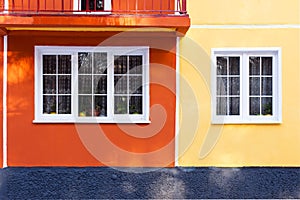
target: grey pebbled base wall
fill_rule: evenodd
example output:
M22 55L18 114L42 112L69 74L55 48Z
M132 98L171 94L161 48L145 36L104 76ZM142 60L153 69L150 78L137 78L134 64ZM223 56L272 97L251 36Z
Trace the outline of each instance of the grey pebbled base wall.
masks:
M234 168L164 168L160 169L156 168L120 168L116 169L104 167L94 168L58 168L6 168L0 170L0 199L118 199L173 199L178 198L182 199L203 198L287 198L300 198L300 168Z

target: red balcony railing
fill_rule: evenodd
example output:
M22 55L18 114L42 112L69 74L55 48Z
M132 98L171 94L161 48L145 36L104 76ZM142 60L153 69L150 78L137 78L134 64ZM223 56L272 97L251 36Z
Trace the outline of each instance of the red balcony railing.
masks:
M179 15L186 15L186 0L0 0L0 12L8 14L61 14L65 15L70 14L129 14L154 15L170 15L174 14Z

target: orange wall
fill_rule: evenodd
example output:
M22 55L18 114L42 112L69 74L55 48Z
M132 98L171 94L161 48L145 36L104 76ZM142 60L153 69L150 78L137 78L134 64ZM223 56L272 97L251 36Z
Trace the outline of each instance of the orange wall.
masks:
M150 34L132 33L116 37L110 40L106 40L105 45L141 45L150 46L150 81L156 82L150 84L150 102L151 106L158 104L165 108L166 120L161 130L157 131L156 125L161 123L160 117L152 111L150 115L152 123L147 125L128 124L119 126L115 124L88 124L77 126L73 124L33 124L34 114L34 45L77 45L96 46L112 34L104 33L83 33L36 32L11 31L8 37L8 166L99 166L103 165L120 166L174 166L175 107L175 96L174 92L175 84L175 53L175 37L162 34L154 36ZM101 127L109 141L115 148L107 147L97 133L98 128ZM125 133L120 129L132 130L137 137ZM145 138L139 137L145 135ZM154 132L153 136L149 136Z

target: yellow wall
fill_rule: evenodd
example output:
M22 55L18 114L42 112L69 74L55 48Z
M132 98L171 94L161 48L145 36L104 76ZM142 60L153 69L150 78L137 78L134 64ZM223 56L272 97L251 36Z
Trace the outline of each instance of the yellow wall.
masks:
M256 24L292 24L299 23L300 19L300 11L299 13L300 1L298 0L286 0L288 1L280 0L187 0L188 12L191 18L192 24L249 24L247 23Z
M180 71L181 75L180 86L180 109L179 142L179 166L300 166L300 74L300 57L299 0L289 0L289 4L285 4L282 0L221 0L207 1L190 0L188 9L192 22L192 26L180 43ZM211 124L210 63L211 48L227 48L269 47L281 47L282 54L282 123L271 125L256 124L252 125L215 125ZM268 26L257 27L256 24L263 24ZM223 26L235 24L234 28ZM214 25L213 27L201 26L203 25ZM296 25L289 28L288 24ZM240 25L249 25L245 27Z

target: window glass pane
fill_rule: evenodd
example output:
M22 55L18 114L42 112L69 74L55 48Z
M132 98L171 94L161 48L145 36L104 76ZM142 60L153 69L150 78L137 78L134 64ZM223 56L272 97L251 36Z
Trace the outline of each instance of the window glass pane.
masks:
M126 96L115 96L114 99L114 113L117 114L128 114L128 100Z
M225 77L217 77L217 95L227 95L227 78Z
M114 76L114 93L117 94L127 94L128 92L127 87L128 89L127 84L127 77L125 76Z
M239 75L240 73L240 58L238 57L229 57L229 74L232 75Z
M107 53L94 53L94 68L93 73L96 74L107 74Z
M270 77L262 77L262 95L272 95L272 78Z
M71 59L71 55L43 55L43 94L54 94L52 95L43 95L43 114L71 114ZM58 95L60 94L70 94L68 95Z
M43 74L56 74L56 55L43 55Z
M114 56L114 74L126 74L127 72L127 56L123 56L125 55L121 56Z
M95 96L94 99L94 116L101 116L99 117L107 116L107 96Z
M272 109L272 98L270 97L262 97L262 114L265 115L271 115L273 114Z
M43 78L43 94L56 94L56 76L50 75L44 75Z
M43 113L46 114L56 114L56 96L44 95L43 98Z
M229 100L229 115L239 115L240 113L240 98L238 97L230 97Z
M92 105L92 97L93 96L89 95L82 96L80 94L79 99L78 106L79 112L79 116L82 117L88 116L92 116L92 110L93 112Z
M142 94L142 76L130 76L129 79L129 93L132 94Z
M129 56L129 71L130 69L129 73L132 74L142 74L142 56Z
M58 74L71 74L71 55L59 55L58 58Z
M262 57L262 75L272 75L272 57Z
M132 96L130 97L129 106L129 114L142 114L142 96Z
M250 86L249 84L250 89L249 87L250 91L250 95L260 95L260 78L258 77L250 77L249 82Z
M94 78L94 94L107 94L107 76L105 75L95 75Z
M229 94L232 95L239 95L240 93L240 78L238 77L230 77L229 80L230 81L229 84Z
M81 0L81 10L94 11L100 11L104 10L104 0Z
M248 98L250 99L250 115L260 115L260 98L258 97L252 97Z
M260 75L260 57L249 57L249 75Z
M217 97L217 113L215 114L220 115L227 115L227 97Z
M84 52L80 52L82 53L78 53L78 73L81 74L91 74L92 72L92 54L90 53Z
M61 94L71 94L71 75L59 75L58 78L58 93Z
M71 114L71 96L69 95L65 95L67 96L58 96L58 114Z
M91 94L92 92L92 75L79 75L78 78L78 84L79 94Z
M217 75L227 75L227 57L217 57Z

